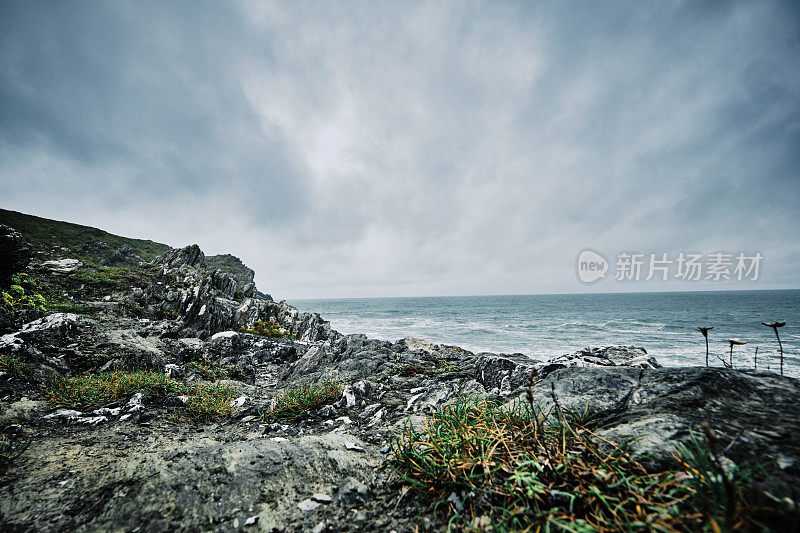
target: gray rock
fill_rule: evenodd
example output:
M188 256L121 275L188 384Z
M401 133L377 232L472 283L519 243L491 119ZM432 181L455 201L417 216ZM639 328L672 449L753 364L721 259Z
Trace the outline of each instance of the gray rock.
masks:
M3 335L0 339L0 348L19 349L19 347L32 337L39 336L45 333L62 337L75 331L79 318L78 314L66 313L54 313L44 317L25 324L22 329L14 333Z
M172 250L164 254L153 262L166 268L179 268L184 266L189 267L200 268L205 267L205 256L197 244L179 249Z
M238 286L243 287L248 285L252 285L251 294L246 294L245 297L251 296L254 289L253 281L255 276L255 272L249 268L238 258L229 254L223 254L221 255L211 256L206 258L206 263L209 268L221 271L231 276L236 282Z
M536 403L546 410L553 405L551 383L562 407L581 413L587 411L595 414L596 434L616 443L631 442L631 452L640 456L652 467L670 465L672 451L679 445L687 445L693 436L702 440L701 422L708 422L725 444L735 439L729 455L735 461L771 456L783 459L767 465L775 481L788 487L800 477L800 412L792 406L800 405L800 380L767 373L711 368L661 368L657 369L625 367L589 368L572 367L556 370L535 384L533 390Z
M32 257L33 252L29 242L24 236L9 226L0 225L0 287L6 287L9 282L12 275L16 273L21 272L27 267Z
M662 368L654 357L648 355L644 348L632 346L608 346L601 348L587 348L574 353L557 357L536 365L541 374L545 375L559 368L572 367L589 367L620 366L646 368Z
M65 275L73 273L79 269L82 265L82 262L77 259L71 258L63 258L63 259L47 261L43 262L41 266L44 269L54 274Z
M345 449L346 449L350 451L365 452L365 448L356 444L352 442L345 442L344 445Z
M351 507L364 504L368 493L368 489L367 486L358 480L352 477L347 477L339 487L336 500L345 506Z
M306 499L298 503L298 508L302 511L307 512L315 510L320 507L320 503L311 499Z

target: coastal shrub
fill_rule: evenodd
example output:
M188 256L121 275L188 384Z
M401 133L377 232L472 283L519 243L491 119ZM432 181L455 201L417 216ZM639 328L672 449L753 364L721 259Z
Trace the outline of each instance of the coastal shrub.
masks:
M591 431L591 422L586 416L562 409L557 402L555 410L547 414L524 402L502 405L482 399L462 398L437 410L428 420L426 428L419 430L408 424L393 442L390 463L395 472L421 494L433 495L439 509L444 508L452 524L462 529L497 530L546 530L587 531L652 530L669 531L704 529L709 514L695 506L699 494L706 494L687 482L696 459L693 455L677 464L675 469L652 473L645 470L624 448L600 439ZM457 506L447 500L454 493L462 495ZM733 516L742 516L735 503ZM712 478L700 477L698 484Z
M451 363L444 361L440 360L437 364L434 370L434 374L441 374L450 372L454 372L458 370L457 366Z
M311 385L305 384L286 390L275 399L272 407L261 415L265 421L280 420L294 421L306 418L312 410L337 401L341 396L343 388L342 384L335 380L330 380Z
M294 339L295 337L290 331L280 324L276 322L272 321L257 320L250 328L243 329L242 332L269 337L282 337Z
M27 273L15 273L11 279L11 284L7 290L0 291L0 300L5 305L15 309L30 309L41 312L46 311L46 300L41 294L33 292L38 286L35 282Z
M19 355L12 353L0 353L0 372L4 372L13 377L23 377L29 375L32 370L32 366L24 361Z
M237 388L221 383L205 383L193 387L190 391L186 405L186 409L189 414L195 418L208 419L214 419L227 417L232 415L234 411L233 400L237 398L239 393Z
M189 391L185 385L171 378L162 372L142 371L115 371L98 374L89 374L68 378L57 377L50 385L47 391L47 396L53 404L66 407L81 408L91 407L129 396L141 392L147 397L158 397L173 394L184 394Z

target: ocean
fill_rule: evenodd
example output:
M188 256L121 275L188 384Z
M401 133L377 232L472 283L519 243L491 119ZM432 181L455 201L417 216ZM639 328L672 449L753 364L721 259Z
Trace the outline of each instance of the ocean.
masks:
M521 353L540 360L586 348L617 344L642 346L664 366L693 366L705 364L705 341L695 327L714 326L710 333L710 365L722 367L717 355L728 361L730 345L726 339L736 338L748 344L734 347L734 367L753 368L755 350L758 346L758 369L778 373L780 366L779 348L773 330L760 323L782 320L788 324L779 330L784 350L784 374L800 378L800 290L762 291L598 294L474 296L456 297L372 298L297 300L288 302L303 311L319 313L342 333L362 333L373 338L394 341L409 336L462 347L475 352Z

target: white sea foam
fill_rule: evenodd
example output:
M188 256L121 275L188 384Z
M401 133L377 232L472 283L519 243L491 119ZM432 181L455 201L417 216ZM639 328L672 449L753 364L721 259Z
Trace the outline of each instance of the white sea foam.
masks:
M333 328L345 333L364 333L371 337L392 341L409 336L421 337L437 343L457 345L472 351L519 352L541 359L572 352L583 347L622 344L643 346L663 364L677 366L705 364L705 342L695 328L700 325L715 325L710 338L713 364L721 366L714 353L727 360L729 349L726 338L740 338L748 343L733 350L737 367L751 365L755 348L759 347L759 369L775 369L779 363L779 352L773 332L760 323L778 315L789 323L781 332L788 375L800 376L800 290L761 293L755 298L751 293L655 294L643 300L640 295L603 295L541 296L336 300L322 300L295 302L302 310L318 312L332 323Z

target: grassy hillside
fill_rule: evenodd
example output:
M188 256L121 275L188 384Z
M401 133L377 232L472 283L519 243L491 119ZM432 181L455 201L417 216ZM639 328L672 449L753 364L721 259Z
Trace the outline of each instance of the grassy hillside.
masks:
M43 253L46 258L75 257L85 262L101 264L123 247L130 247L131 253L121 255L114 264L134 266L139 263L135 255L146 261L151 261L157 256L169 250L169 246L148 240L129 238L111 234L96 228L65 222L52 220L8 210L0 209L0 223L12 227L27 237L38 251Z
M81 260L83 264L78 271L68 276L44 276L41 272L32 274L39 287L38 291L47 299L47 310L81 312L81 302L96 300L115 291L124 291L134 287L143 287L150 283L153 271L146 265L158 256L170 250L169 246L148 240L118 236L96 228L24 214L15 211L0 209L0 224L10 226L26 236L38 254L35 259L39 261L51 259L74 258ZM253 281L254 273L236 257L229 254L206 257L208 267L232 274L240 285Z

